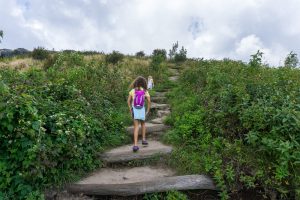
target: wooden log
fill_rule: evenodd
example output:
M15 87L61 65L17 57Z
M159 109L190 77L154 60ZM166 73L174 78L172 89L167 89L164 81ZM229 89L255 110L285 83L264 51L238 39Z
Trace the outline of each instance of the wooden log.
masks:
M125 196L129 196L148 193L162 192L172 190L187 190L202 189L217 190L212 180L208 177L204 175L187 175L185 176L178 176L157 178L152 180L150 180L143 182L138 182L122 184L74 184L69 187L68 191L72 193L82 193L88 195L112 195Z
M172 151L172 147L170 146L165 145L158 141L150 140L148 141L149 145L145 147L144 146L140 146L140 150L138 152L134 153L132 151L132 145L125 145L108 151L100 155L101 159L109 163L125 162L133 160L150 158L156 155L166 155L171 153Z
M170 128L170 127L163 124L157 124L147 123L146 121L146 133L161 132L166 130ZM133 134L134 128L133 126L129 126L131 127L127 127L126 129L128 133ZM141 134L141 129L140 127L139 134Z

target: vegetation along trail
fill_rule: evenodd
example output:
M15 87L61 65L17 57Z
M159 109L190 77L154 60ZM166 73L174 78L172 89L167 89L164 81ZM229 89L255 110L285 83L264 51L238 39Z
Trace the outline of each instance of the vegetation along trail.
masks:
M299 199L300 167L300 117L300 70L286 60L285 66L274 68L262 64L260 51L253 55L249 63L227 59L221 60L187 59L186 51L176 52L168 58L164 49L155 49L150 57L139 51L135 56L126 56L116 51L106 55L98 52L86 52L66 51L56 52L38 48L23 55L1 58L0 79L0 199L174 199ZM138 75L146 77L151 75L155 83L154 89L150 91L152 102L151 111L146 123L149 146L140 148L137 153L132 152L133 127L126 103L129 83Z

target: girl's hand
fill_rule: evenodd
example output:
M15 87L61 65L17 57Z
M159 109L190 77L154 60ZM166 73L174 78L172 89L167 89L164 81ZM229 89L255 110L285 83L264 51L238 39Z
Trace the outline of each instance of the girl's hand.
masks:
M149 115L149 111L147 111L146 114L147 117Z

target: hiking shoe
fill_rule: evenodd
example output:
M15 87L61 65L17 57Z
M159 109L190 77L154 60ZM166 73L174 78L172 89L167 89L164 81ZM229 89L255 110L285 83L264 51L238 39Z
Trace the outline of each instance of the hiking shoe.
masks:
M137 146L133 146L132 150L133 148L133 152L135 152L139 150L139 147Z
M148 142L146 140L142 140L142 145L148 145Z

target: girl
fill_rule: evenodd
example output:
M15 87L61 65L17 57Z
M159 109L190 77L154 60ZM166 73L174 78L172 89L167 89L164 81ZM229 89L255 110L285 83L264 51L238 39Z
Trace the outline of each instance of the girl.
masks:
M148 90L149 90L153 89L154 85L154 82L152 76L148 76L148 85L147 86Z
M138 76L129 87L134 88L129 92L128 101L127 99L129 109L134 122L134 138L133 151L135 152L139 150L138 143L137 145L138 139L139 127L139 123L141 123L142 133L142 145L148 145L148 143L146 140L146 134L145 119L148 114L150 110L151 103L150 96L147 90L147 83L145 78L140 76ZM145 96L147 100L147 112L145 112L145 106L144 102L145 100Z

